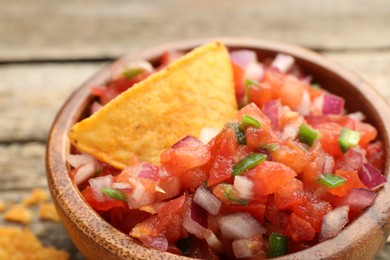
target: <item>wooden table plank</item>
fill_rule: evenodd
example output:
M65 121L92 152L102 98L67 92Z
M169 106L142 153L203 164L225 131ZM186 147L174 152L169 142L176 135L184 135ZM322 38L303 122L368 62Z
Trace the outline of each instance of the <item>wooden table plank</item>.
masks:
M191 38L225 36L245 36L277 40L304 45L312 48L329 50L342 49L390 49L390 0L347 0L343 1L335 0L291 0L287 1L283 0L249 0L238 2L234 0L217 1L177 0L145 0L118 0L114 2L101 0L91 2L79 0L62 1L40 0L36 1L24 0L14 0L0 2L0 61L8 61L38 59L94 59L104 57L115 57L129 50L134 51L164 42Z

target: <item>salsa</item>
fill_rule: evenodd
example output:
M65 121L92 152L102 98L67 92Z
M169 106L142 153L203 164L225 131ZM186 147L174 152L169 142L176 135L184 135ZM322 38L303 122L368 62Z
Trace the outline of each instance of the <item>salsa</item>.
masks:
M344 107L344 99L325 90L301 70L291 56L279 54L273 59L259 62L254 51L240 50L230 53L235 83L235 93L240 108L235 119L228 121L223 129L204 128L199 138L188 135L163 152L160 157L160 165L139 161L135 157L128 168L119 170L86 154L77 153L69 155L68 162L73 168L70 174L90 206L115 227L141 242L146 247L192 257L212 259L223 258L252 258L259 259L278 256L299 251L336 236L345 226L356 218L373 203L377 191L387 180L381 173L384 162L383 146L374 127L364 121L365 117L361 112L347 113ZM157 69L147 62L113 67L112 79L104 86L96 86L91 93L97 97L91 107L92 114L125 90L163 68L183 54L179 52L165 52Z

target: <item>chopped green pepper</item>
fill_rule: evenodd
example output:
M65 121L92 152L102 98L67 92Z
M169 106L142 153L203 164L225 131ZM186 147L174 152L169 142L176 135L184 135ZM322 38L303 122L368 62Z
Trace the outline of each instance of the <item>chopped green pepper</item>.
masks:
M354 147L358 145L360 140L360 133L356 131L352 130L348 128L343 128L339 137L338 141L341 149L343 153L345 153L349 150L347 149Z
M265 160L268 157L264 154L258 153L252 153L238 162L233 167L232 175L237 176L235 175L240 175L245 171L247 170L255 167Z
M249 200L241 199L239 196L236 191L231 184L222 184L225 198L234 204L235 204L243 206L247 206L249 202L247 201Z
M242 118L240 126L243 128L247 127L248 126L254 127L257 128L261 128L261 125L259 121L252 117L247 115L244 115Z
M288 249L288 241L287 237L282 234L274 232L273 231L269 237L269 257L274 257L283 255L287 253Z
M117 199L122 201L127 202L127 200L126 195L122 192L114 189L108 188L102 188L101 191L104 194L110 197L110 198Z
M298 135L299 140L305 143L311 147L314 141L314 140L318 138L318 132L308 125L304 123L300 125Z
M246 140L245 133L241 126L237 123L229 123L227 127L233 130L236 136L238 143L243 145L246 144Z
M142 68L140 68L134 67L136 68L131 68L127 69L122 73L126 78L130 79L140 74L144 71Z
M320 178L320 183L321 183L327 187L330 188L334 188L338 187L342 185L346 182L346 179L342 177L332 174L322 174Z

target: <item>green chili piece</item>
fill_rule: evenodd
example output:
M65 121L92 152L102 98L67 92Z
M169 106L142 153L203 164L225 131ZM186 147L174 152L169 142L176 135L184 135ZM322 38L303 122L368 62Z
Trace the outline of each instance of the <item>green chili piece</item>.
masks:
M236 176L239 175L240 175L245 171L255 167L264 161L267 157L265 154L257 153L253 153L249 155L241 160L233 166L232 175Z
M242 206L246 206L249 204L248 200L242 199L238 196L237 192L234 190L232 185L228 184L223 184L224 190L224 195L226 199L227 199L234 204L240 205Z
M332 174L322 174L320 178L320 183L321 183L327 187L330 188L334 188L338 187L342 185L346 182L346 179L342 177Z
M234 132L236 136L237 140L239 144L244 145L246 144L246 140L245 133L241 126L239 124L235 123L229 123L228 126L228 128L232 129Z
M287 237L282 234L274 232L273 231L269 237L269 257L274 257L283 255L287 253L288 249L288 241Z
M308 125L303 123L304 124L301 124L299 128L298 137L301 142L305 143L310 146L312 146L313 142L318 138L318 132Z
M339 137L338 141L341 149L343 153L345 153L349 150L347 149L354 147L358 145L360 140L360 133L356 131L354 131L348 128L343 128Z
M110 197L110 198L117 199L122 201L127 202L127 200L126 195L122 192L114 189L108 188L102 188L101 191L104 194Z
M247 127L248 126L254 127L256 128L260 128L262 127L259 121L252 117L247 115L244 115L242 118L240 126L243 128Z
M122 73L126 78L130 79L140 74L144 71L142 68L131 68L127 69Z

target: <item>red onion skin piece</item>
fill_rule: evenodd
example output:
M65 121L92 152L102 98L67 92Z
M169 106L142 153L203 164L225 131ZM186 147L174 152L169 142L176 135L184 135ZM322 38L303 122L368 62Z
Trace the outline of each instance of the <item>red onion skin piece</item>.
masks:
M278 100L272 100L264 104L263 111L264 114L270 119L273 130L279 130L279 115L281 107L280 101Z
M176 149L190 147L196 147L204 144L201 141L194 137L190 135L188 135L186 136L171 146L172 149Z
M191 209L191 219L193 220L204 227L207 228L208 224L207 211L192 201L190 211Z
M319 234L319 241L321 242L331 238L335 237L349 221L348 216L349 209L350 209L348 205L344 206L338 207L327 213L323 218L323 220L320 233Z
M138 178L149 179L153 181L158 181L159 177L159 168L156 166L145 162L141 164L141 168L137 176Z
M365 163L364 163L359 171L358 170L359 177L363 184L367 186L370 190L375 190L382 186L387 182L387 178L381 174L381 172L369 164Z
M205 210L212 215L217 215L220 210L222 203L216 196L203 187L199 187L196 191L194 195L194 202Z
M230 57L232 62L243 70L245 70L248 65L253 62L256 62L257 60L257 56L255 52L254 51L246 50L240 50L238 51L234 51L230 52Z
M333 114L339 115L342 114L345 102L343 98L327 93L325 93L323 97L324 101L323 103L322 112L324 115Z

